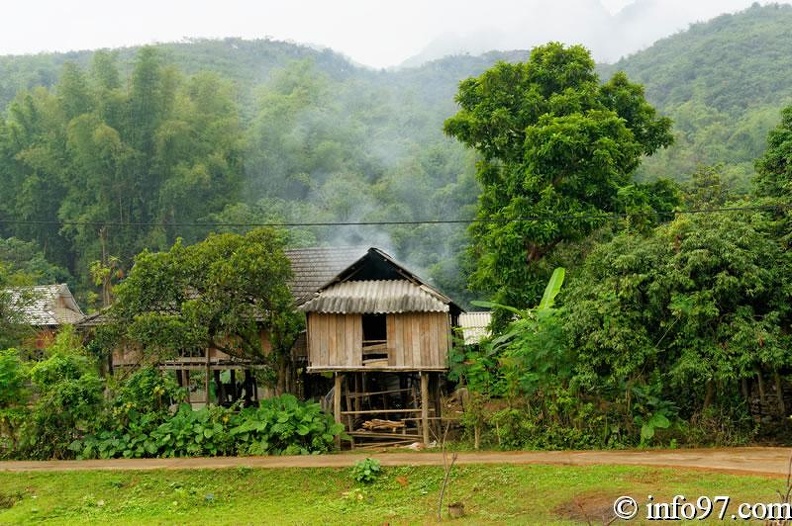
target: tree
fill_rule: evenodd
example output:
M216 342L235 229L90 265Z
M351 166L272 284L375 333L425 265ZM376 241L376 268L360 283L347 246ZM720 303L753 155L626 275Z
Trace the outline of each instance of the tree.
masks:
M776 229L778 236L788 248L792 246L792 209L789 205L792 194L792 106L788 106L782 112L782 121L768 134L766 151L756 162L757 175L754 181L755 193L765 204L778 207L777 212L771 214L776 223Z
M34 334L24 315L24 309L35 301L27 286L31 283L30 277L20 272L10 271L11 265L0 259L0 350L20 345L24 339Z
M208 348L216 348L230 355L276 366L291 347L300 325L300 318L294 309L292 296L287 285L291 272L289 261L284 254L281 234L271 229L261 228L245 235L231 234L211 235L202 242L187 247L179 240L166 252L154 253L145 251L138 255L128 277L115 288L116 300L110 311L115 328L124 339L140 346L154 360L194 351L203 352ZM261 332L267 332L272 346L271 352L262 345Z
M476 223L470 229L473 240L472 253L477 265L470 284L476 289L495 293L496 302L523 307L536 303L552 267L540 263L560 243L580 240L602 225L610 213L624 211L619 191L632 183L631 176L642 158L671 143L670 120L659 116L644 98L642 86L631 84L623 73L617 73L608 83L600 84L592 58L586 49L578 45L566 48L557 42L533 49L528 62L512 64L500 62L480 76L462 81L456 98L461 110L445 122L445 132L480 153L477 177L482 186ZM647 196L648 192L632 193Z
M761 214L713 212L680 216L671 223L658 227L648 238L627 232L596 248L587 259L584 270L567 287L565 331L570 337L569 346L576 351L576 380L587 389L602 393L622 393L629 400L633 386L658 385L661 394L692 414L721 399L727 405L740 396L741 381L755 376L757 372L776 373L789 365L790 275L792 259L767 231L767 222Z
M31 283L41 285L66 282L72 279L67 270L48 261L35 243L23 241L16 238L0 239L0 264L4 265L7 272L18 274L23 274L29 277Z

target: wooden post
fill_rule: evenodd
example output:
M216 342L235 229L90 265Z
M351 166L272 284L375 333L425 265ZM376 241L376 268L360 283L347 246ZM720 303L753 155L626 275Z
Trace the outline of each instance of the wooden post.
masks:
M784 399L783 385L778 371L774 371L774 379L776 392L778 399L778 404L779 416L786 417L786 409Z
M429 395L429 378L427 372L421 371L420 375L421 381L421 416L423 436L423 441L426 446L429 442L429 407L428 403Z
M335 373L334 391L333 408L334 417L336 422L341 424L341 390L342 392L343 374ZM336 437L336 446L340 448L340 435Z
M208 347L206 348L205 373L205 405L208 407L211 401L210 398L210 352Z

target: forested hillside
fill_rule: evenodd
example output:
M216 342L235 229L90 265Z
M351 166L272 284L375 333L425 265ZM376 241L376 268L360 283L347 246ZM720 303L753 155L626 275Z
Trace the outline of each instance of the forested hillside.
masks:
M128 270L133 256L143 248L164 249L179 236L192 243L214 230L244 230L261 223L315 224L305 228L289 227L293 244L337 243L381 245L464 303L468 297L460 267L467 242L464 223L431 224L424 221L472 220L479 191L474 175L474 154L443 134L443 122L457 110L454 99L460 80L479 74L498 60L522 61L528 51L450 57L415 68L379 71L358 67L336 53L278 41L190 40L144 48L0 58L0 105L5 109L0 128L0 235L33 242L49 260L69 271L82 299L93 286L89 269L94 261ZM792 95L790 59L792 6L757 7L696 25L614 65L598 66L603 81L619 68L633 81L644 85L648 101L674 120L675 145L649 159L639 170L640 177L685 180L701 165L721 164L725 179L738 188L747 188L755 160L763 150L767 133Z
M767 131L778 121L780 108L792 102L792 57L788 51L792 45L792 34L788 31L792 20L792 6L788 5L754 6L738 14L720 16L708 22L692 25L688 30L657 42L650 48L602 69L606 73L623 69L632 80L645 85L647 98L674 121L677 141L675 146L649 160L642 171L646 177L666 176L676 179L687 179L698 165L726 164L725 171L736 186L745 188L753 171L753 161L763 152Z

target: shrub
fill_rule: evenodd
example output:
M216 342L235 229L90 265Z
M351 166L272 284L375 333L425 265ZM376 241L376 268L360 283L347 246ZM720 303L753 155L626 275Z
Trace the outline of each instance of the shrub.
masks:
M259 407L244 408L234 419L235 426L230 431L236 442L238 453L253 455L272 454L276 455L287 454L307 454L328 452L333 448L335 437L343 431L343 425L335 422L332 416L322 411L318 403L298 401L293 395L285 394L278 397L261 401Z
M19 428L28 415L27 404L29 397L29 393L26 387L27 372L24 362L20 359L18 351L14 349L0 350L0 458L7 458L13 456L18 446Z
M199 456L215 456L232 454L234 452L233 441L227 425L230 420L230 409L219 406L210 406L195 410L188 404L182 404L174 415L156 429L151 436L158 447L157 456L166 457Z
M375 481L382 473L381 463L378 460L370 458L365 458L367 459L357 461L352 468L352 477L357 483L369 484Z
M71 457L70 446L74 440L94 430L97 420L103 409L103 380L93 371L90 360L78 354L56 354L38 363L31 370L30 377L37 396L28 416L20 428L18 454L26 458L46 459Z
M102 430L72 442L70 449L80 458L118 458L207 456L230 455L306 454L328 452L333 448L336 435L343 431L343 426L335 423L332 417L322 412L318 404L299 402L293 395L284 395L277 398L261 401L259 407L252 407L241 410L214 405L195 410L188 404L182 404L175 413L131 411L122 415L124 422L105 426Z

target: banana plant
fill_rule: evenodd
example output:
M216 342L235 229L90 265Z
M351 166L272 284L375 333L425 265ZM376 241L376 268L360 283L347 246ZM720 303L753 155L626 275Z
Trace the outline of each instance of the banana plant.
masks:
M555 300L561 289L565 276L565 268L556 268L549 280L539 304L535 307L527 309L518 309L511 306L482 301L473 302L475 306L503 309L514 314L513 319L502 334L494 338L482 349L484 357L494 358L499 367L491 373L499 376L498 381L489 383L496 386L494 394L512 397L521 394L529 395L557 380L558 375L565 377L570 369L565 356L565 350L561 340L560 327L555 317L558 311L555 307Z

